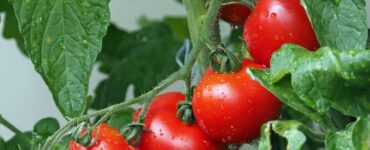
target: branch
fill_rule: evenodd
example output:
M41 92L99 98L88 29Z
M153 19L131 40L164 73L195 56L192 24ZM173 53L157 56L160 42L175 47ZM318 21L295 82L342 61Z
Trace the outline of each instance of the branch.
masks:
M22 141L30 145L31 145L30 141L32 140L21 131L13 125L8 121L1 115L0 116L0 124L1 124L6 127L18 136L19 136Z

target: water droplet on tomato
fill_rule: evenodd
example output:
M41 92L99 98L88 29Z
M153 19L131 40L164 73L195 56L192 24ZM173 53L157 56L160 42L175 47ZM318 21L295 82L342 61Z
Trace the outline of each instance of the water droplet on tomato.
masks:
M272 12L270 18L271 16L271 19L275 20L277 18L277 14L273 12L273 14Z
M208 141L204 140L202 141L206 146L210 146L210 143Z

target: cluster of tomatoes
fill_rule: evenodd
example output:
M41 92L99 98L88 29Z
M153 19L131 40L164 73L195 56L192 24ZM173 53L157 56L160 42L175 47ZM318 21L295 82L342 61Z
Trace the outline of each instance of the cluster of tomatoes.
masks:
M176 115L178 102L185 99L184 94L173 92L157 96L152 102L149 107L144 122L144 130L149 131L143 133L141 141L138 147L129 146L117 130L112 128L105 124L99 125L100 131L96 143L90 147L86 147L80 146L74 142L70 143L69 150L116 150L120 149L131 150L137 149L148 150L218 150L227 149L227 144L239 144L250 142L259 136L260 128L263 124L270 120L278 118L282 105L277 98L258 83L249 77L246 71L249 68L262 69L269 66L272 53L285 43L293 43L298 44L312 50L319 48L316 36L304 9L300 4L299 0L259 0L256 5L253 11L247 6L239 4L224 5L221 9L220 14L220 18L234 25L244 26L243 38L247 44L248 51L255 61L244 59L240 71L232 73L215 73L209 68L205 73L194 91L192 109L197 122L189 125L183 123ZM98 131L93 131L94 138Z

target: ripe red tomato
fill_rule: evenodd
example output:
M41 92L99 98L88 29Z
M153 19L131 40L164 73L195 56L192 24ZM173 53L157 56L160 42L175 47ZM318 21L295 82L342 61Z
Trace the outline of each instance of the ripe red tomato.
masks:
M209 73L202 78L199 83L194 92L192 108L197 122L203 131L208 135L219 142L236 144L239 143L249 142L258 137L261 125L270 120L278 118L282 104L278 101L276 97L269 92L256 81L250 78L246 72L247 68L253 68L262 69L262 66L246 59L242 62L242 68L239 72L233 73L218 74L216 73Z
M144 129L150 132L144 132L139 148L143 150L216 150L227 149L224 145L216 142L212 140L201 130L197 124L185 125L176 117L177 105L178 102L185 99L184 94L173 92L157 96L149 106L146 118L144 120Z
M254 10L245 23L243 36L248 48L248 51L256 62L270 67L270 59L273 52L279 49L284 43L294 43L302 46L310 50L315 50L320 47L316 37L316 35L306 14L304 9L299 0L259 0L256 5Z
M237 4L233 4L229 5L226 5L221 7L220 12L220 18L229 23L235 25L243 25L248 16L250 15L251 11L249 7L245 5ZM241 0L229 0L231 1L235 1L237 2Z
M128 145L128 144L120 133L120 132L115 129L104 123L103 123L93 130L92 135L94 138L98 132L99 136L96 142L93 146L89 147L88 147L81 146L76 143L77 142L71 141L68 149L71 150L134 150L136 149L132 147ZM100 131L98 130L100 127Z

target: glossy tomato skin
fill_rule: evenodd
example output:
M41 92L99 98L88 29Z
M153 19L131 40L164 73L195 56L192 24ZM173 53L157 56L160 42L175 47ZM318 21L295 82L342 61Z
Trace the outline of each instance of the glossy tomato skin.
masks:
M278 118L279 116L282 105L278 99L257 82L251 79L246 72L247 68L253 68L262 69L263 67L249 60L244 59L242 64L242 68L239 72L223 74L211 73L206 73L200 81L194 92L192 108L197 122L205 133L217 141L230 144L237 144L251 141L258 137L261 125L270 120Z
M237 4L233 4L229 5L225 5L221 7L220 12L220 18L229 23L235 25L243 25L248 16L251 14L251 11L249 7L245 5ZM233 0L235 1L241 1L239 0Z
M95 144L90 147L86 147L78 145L76 142L72 141L70 143L68 150L134 150L136 149L132 147L128 145L128 144L120 133L115 129L104 123L103 123L93 130L92 136L96 138L96 134L99 132L98 138ZM100 131L97 130L100 128Z
M320 46L317 40L316 35L307 16L303 7L300 3L300 0L259 0L254 9L254 10L244 25L243 37L247 45L250 54L257 63L270 67L270 59L273 52L279 49L284 43L294 43L302 46L310 50L317 50Z
M218 143L212 140L204 133L202 131L197 124L185 125L178 119L176 115L177 103L180 101L185 99L184 94L173 92L157 96L154 100L153 100L148 109L147 115L144 120L144 129L149 130L149 132L145 132L142 136L142 139L139 148L142 150L219 150L226 149L225 145Z

